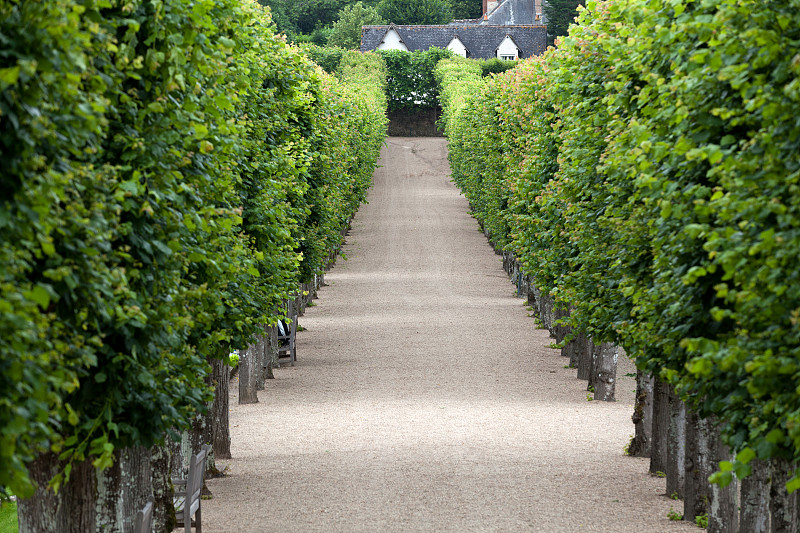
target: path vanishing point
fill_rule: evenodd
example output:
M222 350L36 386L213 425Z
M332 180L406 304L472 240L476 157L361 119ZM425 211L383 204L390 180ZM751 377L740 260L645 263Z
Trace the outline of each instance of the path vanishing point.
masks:
M624 375L634 371L630 361L621 361L616 403L588 402L584 382L576 379L544 330L538 330L489 244L468 212L468 204L450 179L444 138L388 138L368 201L356 215L341 258L329 273L315 303L300 320L297 366L278 369L254 405L238 405L236 383L231 383L232 460L217 462L229 475L207 481L214 498L203 502L203 529L208 532L519 532L650 532L699 531L695 525L667 520L670 507L682 512L682 504L666 498L664 479L648 476L648 459L626 457L622 452L634 430L631 421L635 380Z

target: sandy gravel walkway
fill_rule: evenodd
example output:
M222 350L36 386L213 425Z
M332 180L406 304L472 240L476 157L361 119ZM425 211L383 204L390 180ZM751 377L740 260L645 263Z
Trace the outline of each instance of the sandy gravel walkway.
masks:
M547 332L537 330L495 255L467 213L468 205L449 179L444 139L389 138L369 201L356 217L345 249L346 257L325 277L328 284L299 323L308 330L298 334L298 366L278 369L255 405L239 406L232 383L231 414L233 460L222 462L230 476L208 481L215 499L203 502L204 531L213 532L376 532L436 531L639 532L698 531L695 526L666 519L671 505L682 511L682 503L666 499L664 479L647 476L647 461L622 455L630 434L634 381L623 377L618 386L618 403L587 402L584 386L550 344Z

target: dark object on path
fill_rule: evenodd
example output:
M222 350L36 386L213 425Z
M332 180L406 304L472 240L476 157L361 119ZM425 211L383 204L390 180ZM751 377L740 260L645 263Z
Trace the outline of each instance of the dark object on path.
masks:
M296 347L295 343L298 315L293 315L288 322L282 319L278 323L278 358L289 357L290 362L290 366L294 366L296 359Z
M201 516L201 494L204 483L207 456L210 446L204 445L198 454L193 454L190 461L187 479L172 479L175 488L184 487L183 491L176 490L174 500L177 523L177 527L184 527L186 533L191 533L191 527L195 527L196 533L202 533Z

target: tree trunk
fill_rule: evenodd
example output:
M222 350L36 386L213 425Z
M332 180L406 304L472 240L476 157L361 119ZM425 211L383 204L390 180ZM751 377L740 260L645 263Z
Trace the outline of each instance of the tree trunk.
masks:
M771 529L772 533L794 533L796 528L796 493L788 494L785 484L792 475L792 466L787 460L775 458L770 461L771 473L770 501L769 505L771 517Z
M149 449L142 447L132 447L120 450L116 455L114 465L102 471L97 471L97 499L95 503L96 514L96 523L94 531L103 532L132 532L135 514L154 498L151 477L151 455Z
M770 521L769 494L769 464L758 459L753 459L750 464L752 471L750 475L741 480L741 507L739 532L768 533Z
M637 370L637 385L634 412L632 416L632 421L635 427L635 434L628 449L628 455L636 457L649 457L651 452L653 409L654 383L654 378L650 375L645 375L641 370Z
M259 363L257 355L257 344L250 344L246 350L240 350L239 373L239 404L247 404L258 403L257 390L257 381L258 377L255 366Z
M650 462L650 473L654 474L659 473L665 473L667 468L667 441L669 425L669 395L670 385L656 378L654 385L653 407L652 436Z
M737 533L739 524L737 500L738 488L736 478L725 487L715 484L711 484L708 518L708 532L713 533ZM719 461L730 461L732 457L729 449L722 441L720 431L715 419L710 421L711 449L714 455L711 467L712 472L719 470Z
M126 533L132 531L135 514L153 499L150 450L142 447L121 449L116 455L114 464L106 470L98 471L93 467L90 460L75 464L68 482L62 486L57 494L45 487L50 479L65 466L54 453L41 455L30 466L31 478L39 486L33 498L18 501L19 531L23 533L80 533L104 531Z
M673 388L668 387L668 408L669 422L666 447L666 475L667 493L671 498L674 494L677 498L683 499L684 495L685 461L685 434L686 414L685 405L676 394Z
M32 498L18 500L19 533L84 533L94 531L96 522L96 505L97 481L94 468L89 460L74 464L69 481L61 486L57 494L46 488L49 482L64 466L55 453L46 453L38 456L29 466L30 478L38 487Z
M152 481L154 506L153 511L153 531L157 533L168 533L174 529L176 522L173 504L173 492L171 480L171 465L169 437L165 437L169 440L167 444L156 446L151 449L151 477Z
M279 346L278 339L278 329L276 326L272 326L267 329L266 357L265 361L266 365L265 371L266 379L274 379L273 368L279 368L278 355L278 350Z
M230 449L231 441L229 423L229 393L230 367L222 360L215 359L212 363L212 379L215 386L215 397L211 413L213 441L213 453L215 458L224 459L231 459L231 453Z
M587 339L587 350L590 355L590 369L587 390L591 391L595 390L597 379L598 358L599 352L599 346L595 344L591 339Z
M265 384L266 378L264 370L266 353L266 343L265 336L266 326L259 326L259 333L256 338L254 357L255 359L254 363L255 381L256 390L265 390Z
M602 343L597 348L596 353L597 353L595 373L594 398L596 400L614 402L615 398L616 372L617 368L618 354L617 346L611 343Z
M560 303L555 307L554 314L554 324L553 329L556 343L561 343L566 337L569 332L569 326L561 323L562 320L569 318L570 314L569 307Z
M575 349L577 353L577 377L578 379L590 381L592 378L593 357L592 352L592 343L583 333L579 333L576 339L576 344Z
M574 356L575 350L575 344L576 336L574 335L574 331L572 327L566 327L565 330L565 337L572 335L572 339L567 342L561 347L560 352L561 356L564 357L569 358L570 362L570 366L572 366L572 361Z
M684 520L695 522L695 517L708 514L708 505L710 497L710 490L708 478L713 472L712 465L712 454L709 435L711 430L709 421L705 419L700 419L693 410L687 408L686 421L686 451L685 460L686 466L684 500Z

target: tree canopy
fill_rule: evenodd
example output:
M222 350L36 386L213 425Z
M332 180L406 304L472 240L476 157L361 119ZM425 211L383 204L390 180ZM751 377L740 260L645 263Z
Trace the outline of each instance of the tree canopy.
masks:
M338 20L334 23L332 32L328 42L328 46L350 49L359 49L361 40L361 26L366 25L384 24L385 20L381 17L376 8L359 1L352 5L347 6L340 11L338 16Z
M448 24L453 18L451 5L449 0L382 0L378 5L378 11L383 18L394 24L426 25Z
M583 3L579 0L548 0L543 7L544 12L547 22L547 33L548 45L553 45L557 37L567 35L570 24L574 23L577 15L577 7Z

